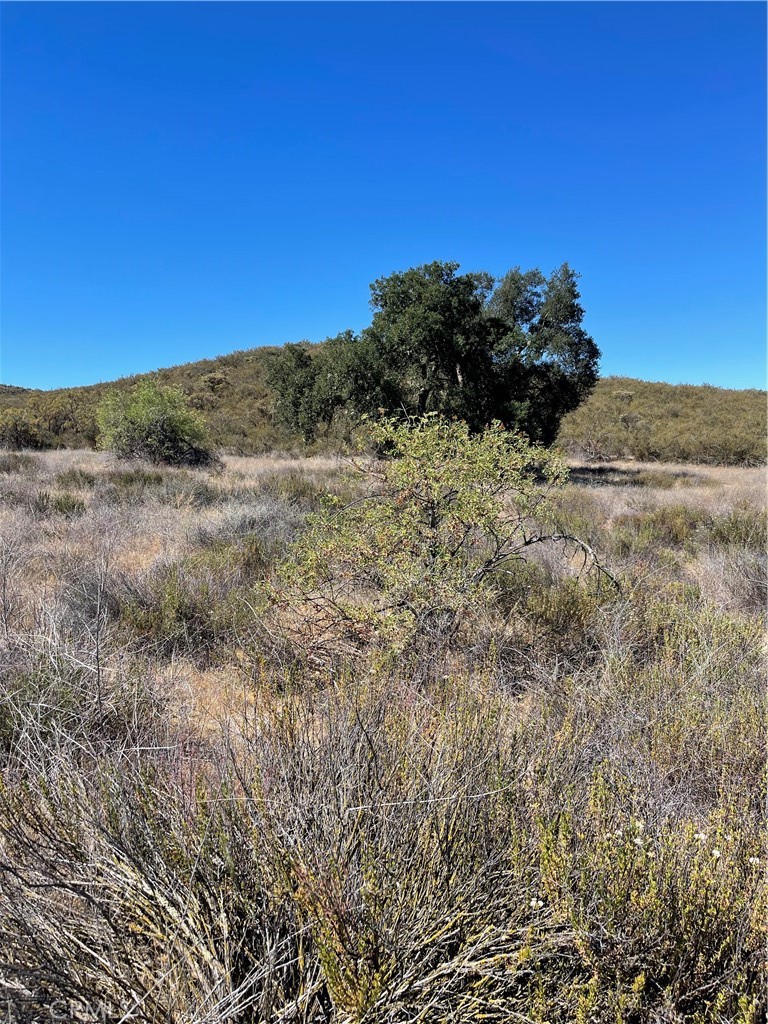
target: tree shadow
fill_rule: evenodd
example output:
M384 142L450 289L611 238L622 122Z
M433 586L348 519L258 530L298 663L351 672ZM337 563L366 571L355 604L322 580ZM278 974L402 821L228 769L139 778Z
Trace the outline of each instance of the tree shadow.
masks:
M707 476L686 470L660 467L624 468L609 465L595 466L580 465L572 468L569 475L570 482L590 487L613 486L628 487L647 487L661 489L666 489L683 486L708 486L711 482Z
M569 482L577 484L596 487L603 486L643 486L646 482L642 470L638 469L629 469L607 466L578 466L570 468Z

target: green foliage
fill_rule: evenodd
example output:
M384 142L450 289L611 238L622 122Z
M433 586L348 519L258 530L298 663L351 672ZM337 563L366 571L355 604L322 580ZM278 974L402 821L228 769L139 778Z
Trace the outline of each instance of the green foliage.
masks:
M99 430L99 447L125 459L144 459L155 464L207 466L215 462L215 457L209 448L206 428L198 414L191 410L182 392L177 389L161 386L152 381L145 381L136 385L126 396L112 391L104 398L97 411Z
M755 390L733 391L708 386L674 385L611 377L600 381L587 401L563 420L558 439L565 448L594 460L609 460L628 457L646 460L716 464L760 465L766 462L767 426L765 392Z
M364 497L309 519L309 527L279 571L279 584L272 596L288 623L300 611L299 640L313 643L362 642L376 637L400 648L421 632L451 634L460 612L467 609L532 546L549 538L540 530L547 516L549 491L564 480L565 470L558 456L495 423L484 433L472 434L466 423L428 417L412 422L381 421L370 428L368 440L388 458L360 466L369 487Z
M310 444L317 450L338 450L355 425L354 409L399 409L403 398L397 382L381 372L384 366L366 332L357 339L349 331L318 345L299 345L309 363L310 397L292 394L289 380L283 385L268 383L273 373L279 378L296 357L287 355L291 348L266 347L161 370L147 377L128 378L108 384L49 392L0 388L0 447L93 447L97 433L96 408L108 392L125 393L142 379L181 389L193 409L205 411L212 446L241 454L293 449ZM630 379L610 378L598 382L589 399L562 420L558 441L572 453L598 460L630 457L718 464L764 464L766 456L766 392L649 383ZM523 374L506 395L511 400L516 388L523 393L513 400L522 403L500 417L508 426L529 415L525 403L534 396ZM637 486L646 482L636 475Z
M346 334L328 339L321 348L303 344L286 346L278 359L274 362L268 378L270 386L274 389L277 421L290 432L300 434L306 443L313 443L321 426L327 431L339 407L351 400L352 394L359 394L358 385L362 385L364 378L361 367L352 367L355 339L351 331Z
M290 430L300 432L306 442L313 441L318 421L322 418L315 393L315 384L318 371L306 346L288 344L285 348L283 355L273 368L270 378L270 383L274 388L278 396L278 418Z
M354 417L379 411L418 417L432 411L463 419L476 431L497 418L509 427L525 431L535 441L551 443L561 418L587 396L595 382L599 350L583 329L576 274L565 263L547 279L537 270L525 272L516 267L497 283L489 273L457 274L458 263L435 262L378 280L371 285L372 324L359 337L348 331L327 341L321 350L289 345L274 365L269 381L276 390L278 416L291 430L300 431L307 441L313 440L319 427L328 427L339 413Z
M28 392L23 389L6 389L0 393L0 446L18 450L23 448L38 449L85 443L92 446L96 435L92 403L80 392L73 389L56 392Z
M13 450L32 449L38 449L45 446L39 428L31 414L26 410L10 408L0 410L0 446Z

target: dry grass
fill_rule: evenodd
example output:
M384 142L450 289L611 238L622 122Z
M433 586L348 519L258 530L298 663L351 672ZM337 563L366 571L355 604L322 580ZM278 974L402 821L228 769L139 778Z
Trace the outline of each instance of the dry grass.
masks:
M11 1019L30 1023L67 1012L73 1020L204 1022L530 1022L616 1024L755 1024L765 1016L765 525L765 476L763 470L623 463L564 487L558 505L561 526L586 539L620 577L622 592L598 592L559 557L542 551L471 611L452 642L427 637L395 659L374 646L322 666L310 666L258 604L257 591L328 490L351 494L335 459L226 458L223 473L129 468L91 452L47 452L0 476L0 981Z
M663 464L634 461L615 461L605 466L597 467L570 460L569 465L575 477L594 475L592 480L587 479L584 484L615 514L663 504L683 503L713 511L744 501L764 508L768 498L766 471L764 467L711 466L693 464ZM609 479L617 479L615 483L602 483L602 473ZM640 478L639 486L632 482L635 477Z

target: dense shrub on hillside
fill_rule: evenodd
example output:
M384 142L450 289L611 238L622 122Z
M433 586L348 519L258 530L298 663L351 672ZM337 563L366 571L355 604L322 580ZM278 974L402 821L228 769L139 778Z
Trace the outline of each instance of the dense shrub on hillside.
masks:
M0 446L14 451L25 449L38 449L46 446L38 425L33 418L26 410L11 408L0 410Z
M100 449L110 451L122 459L143 459L155 464L209 466L216 460L209 446L208 434L202 418L190 408L182 392L177 389L161 386L152 381L145 381L136 385L128 394L110 393L104 398L98 409L97 415L100 431L98 442Z
M609 460L630 457L642 460L709 463L715 465L760 465L766 462L766 442L767 413L765 392L756 390L732 391L708 386L674 385L611 377L600 381L589 399L563 420L558 440L568 450L594 460Z
M92 446L96 438L95 413L95 393L89 393L84 389L77 390L73 389L57 392L27 392L22 389L10 389L0 391L0 446L16 449L40 449L69 446Z

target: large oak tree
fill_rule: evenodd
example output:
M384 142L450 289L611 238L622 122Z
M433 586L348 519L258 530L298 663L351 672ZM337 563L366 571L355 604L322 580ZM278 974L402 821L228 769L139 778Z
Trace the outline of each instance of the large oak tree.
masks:
M584 311L579 302L578 275L565 263L547 278L538 270L522 271L518 266L498 280L486 272L459 274L458 263L438 261L379 279L371 285L372 324L359 335L347 331L315 349L287 346L273 373L278 415L284 423L310 440L321 424L329 425L341 409L353 416L378 412L419 416L432 411L464 420L475 431L494 420L527 433L535 442L553 442L561 419L587 396L597 380L598 348L582 326Z

